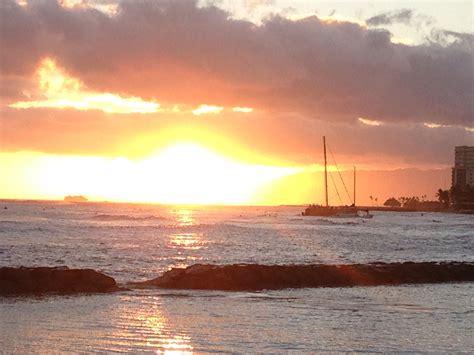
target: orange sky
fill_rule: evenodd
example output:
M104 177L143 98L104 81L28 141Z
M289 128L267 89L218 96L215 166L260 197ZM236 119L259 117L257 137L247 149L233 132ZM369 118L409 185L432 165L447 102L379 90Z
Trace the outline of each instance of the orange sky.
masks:
M222 9L198 6L194 1L126 3L110 7L98 7L69 3L18 3L8 0L0 5L2 43L0 81L0 198L62 199L65 195L78 194L96 200L172 203L237 204L296 204L322 201L322 135L328 139L330 169L349 169L346 179L352 195L351 169L354 164L362 171L358 193L362 204L372 203L369 196L434 195L436 189L449 187L449 170L455 145L474 144L473 111L472 54L466 46L470 34L450 34L449 42L408 46L390 41L390 32L372 29L362 22L322 20L314 16L294 19L275 16L257 25L246 20L234 20ZM334 204L352 204L346 193L343 199L336 198L335 187L330 187ZM343 187L337 177L336 188L342 191Z

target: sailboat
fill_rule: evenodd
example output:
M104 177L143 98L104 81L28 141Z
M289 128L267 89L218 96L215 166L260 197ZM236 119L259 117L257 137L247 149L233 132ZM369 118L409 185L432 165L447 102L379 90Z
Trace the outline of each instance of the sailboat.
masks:
M314 204L308 206L302 213L303 216L322 216L327 217L350 218L371 218L373 217L368 210L363 210L357 209L355 202L356 202L356 169L354 166L354 187L353 191L354 195L353 197L354 203L350 206L343 206L337 207L333 206L329 206L328 192L327 165L326 142L325 136L323 136L324 165L324 175L325 197L325 206Z

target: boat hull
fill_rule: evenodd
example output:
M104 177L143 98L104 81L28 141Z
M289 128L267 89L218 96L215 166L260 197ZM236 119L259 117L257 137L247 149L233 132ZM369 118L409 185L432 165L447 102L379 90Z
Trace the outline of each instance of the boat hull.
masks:
M364 210L360 210L356 208L352 207L333 207L329 206L309 205L302 213L303 216L318 216L325 217L348 218L372 218L373 216L368 211Z

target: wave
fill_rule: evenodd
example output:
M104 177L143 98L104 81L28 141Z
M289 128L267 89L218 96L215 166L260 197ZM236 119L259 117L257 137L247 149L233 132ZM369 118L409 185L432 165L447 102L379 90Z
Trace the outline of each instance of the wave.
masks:
M268 225L279 226L286 226L289 228L298 228L303 227L305 228L313 226L358 226L367 222L365 220L349 221L335 221L327 219L305 219L291 218L293 219L279 220L274 220L270 223L263 222L259 221L250 223L246 223L241 221L235 220L230 220L225 223L221 223L221 226L228 227L235 227L249 229L265 229Z
M292 218L288 220L294 224L307 225L359 225L367 222L365 220L347 221L336 221L324 218L312 219L304 218L306 219L296 218Z
M89 219L93 220L98 221L160 221L167 220L167 218L159 216L152 215L142 216L122 215L106 214L98 214L94 216L93 216Z

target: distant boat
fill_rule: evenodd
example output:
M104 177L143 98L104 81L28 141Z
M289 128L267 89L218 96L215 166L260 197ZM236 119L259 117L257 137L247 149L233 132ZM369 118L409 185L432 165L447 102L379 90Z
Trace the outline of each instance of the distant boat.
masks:
M354 203L350 206L329 206L328 194L327 173L327 165L326 144L326 140L324 135L323 137L324 165L324 175L325 197L325 206L314 204L308 206L302 213L303 216L320 216L327 217L350 218L371 218L373 217L368 210L361 210L356 207L356 170L354 166L354 197L353 195Z

